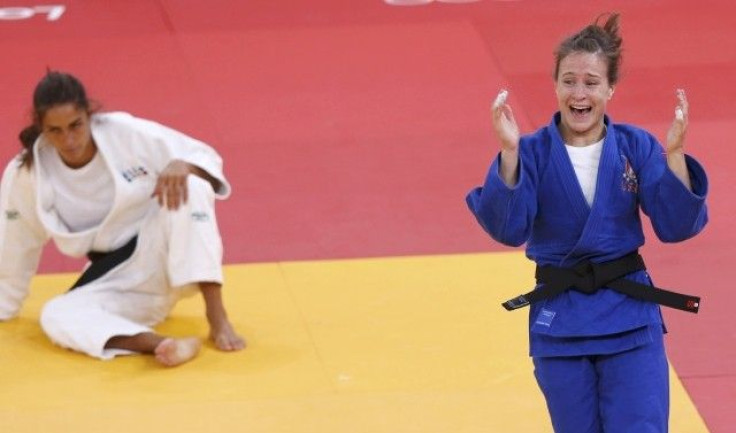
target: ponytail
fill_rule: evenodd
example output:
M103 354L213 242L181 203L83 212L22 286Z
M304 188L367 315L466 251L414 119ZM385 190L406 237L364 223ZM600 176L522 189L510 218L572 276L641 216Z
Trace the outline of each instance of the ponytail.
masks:
M18 137L24 150L21 155L21 166L28 168L32 167L33 157L33 146L35 142L41 134L40 128L35 124L31 124L23 129L20 133Z

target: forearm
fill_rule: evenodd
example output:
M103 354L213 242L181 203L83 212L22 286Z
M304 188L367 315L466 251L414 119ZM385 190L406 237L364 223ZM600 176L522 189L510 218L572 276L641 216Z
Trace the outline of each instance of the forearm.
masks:
M692 191L692 187L684 153L679 151L673 151L667 153L667 164L669 168L682 183L686 186L688 190Z
M488 233L497 241L509 246L518 246L522 244L528 239L536 213L537 197L536 184L533 173L521 172L522 163L516 157L515 172L512 185L508 185L501 175L503 157L494 161L482 187L475 188L466 196L466 202L470 210L484 229Z
M190 173L199 177L205 180L211 184L214 191L218 191L221 186L221 182L217 179L209 174L208 172L201 168L193 164L190 163L188 164Z
M508 187L512 187L516 185L518 178L519 156L518 151L502 150L501 153L499 173L500 176L504 182Z

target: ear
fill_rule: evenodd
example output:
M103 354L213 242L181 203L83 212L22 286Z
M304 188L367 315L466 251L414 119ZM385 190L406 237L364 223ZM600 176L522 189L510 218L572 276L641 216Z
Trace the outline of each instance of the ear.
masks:
M611 99L613 95L615 90L615 86L610 86L608 90L608 97L609 101Z

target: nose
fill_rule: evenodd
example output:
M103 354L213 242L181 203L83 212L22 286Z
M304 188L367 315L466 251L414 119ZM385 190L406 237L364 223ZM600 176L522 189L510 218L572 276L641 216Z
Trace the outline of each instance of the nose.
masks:
M68 145L73 145L75 141L75 134L71 131L65 131L64 134L63 139L65 144Z
M574 85L571 92L572 92L573 97L578 98L582 98L586 96L586 89L584 84L580 83Z

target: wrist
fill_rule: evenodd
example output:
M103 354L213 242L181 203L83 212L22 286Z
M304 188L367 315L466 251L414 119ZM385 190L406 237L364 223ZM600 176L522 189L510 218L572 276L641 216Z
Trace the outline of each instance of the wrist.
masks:
M667 149L665 150L664 155L665 155L669 158L671 157L680 158L685 156L685 153L684 148L679 148L673 150Z

